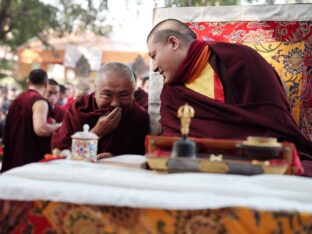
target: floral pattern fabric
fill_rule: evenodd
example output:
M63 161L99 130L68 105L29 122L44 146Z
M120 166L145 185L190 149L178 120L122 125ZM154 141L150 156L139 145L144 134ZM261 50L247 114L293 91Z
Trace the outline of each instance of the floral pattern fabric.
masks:
M197 210L169 210L120 207L82 205L66 203L37 201L33 202L13 201L0 201L0 233L11 233L16 234L20 233L39 234L45 233L49 234L60 233L68 234L73 233L78 234L83 233L94 234L92 233L113 234L121 233L124 234L136 233L165 234L197 234L210 233L208 234L262 233L281 234L290 233L297 234L312 233L312 214L294 212L278 211L270 212L239 207L215 209Z
M285 91L288 96L293 116L295 120L298 124L304 136L308 139L312 141L312 53L312 26L311 21L282 21L278 22L274 21L263 21L261 22L196 22L188 23L189 27L197 34L198 38L210 41L220 41L234 43L243 43L253 48L257 51L273 66L280 76L284 84Z

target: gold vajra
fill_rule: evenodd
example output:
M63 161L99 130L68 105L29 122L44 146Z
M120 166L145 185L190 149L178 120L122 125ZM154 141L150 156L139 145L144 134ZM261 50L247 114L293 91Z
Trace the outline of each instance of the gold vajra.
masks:
M195 113L194 108L189 105L186 103L178 109L177 114L180 119L181 127L181 133L183 136L187 136L189 133L191 119L194 117Z

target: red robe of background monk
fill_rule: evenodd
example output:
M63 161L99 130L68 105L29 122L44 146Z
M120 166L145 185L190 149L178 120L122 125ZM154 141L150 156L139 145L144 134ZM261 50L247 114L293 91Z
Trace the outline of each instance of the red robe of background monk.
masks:
M46 153L50 153L50 143L52 134L61 124L57 124L49 123L49 119L53 118L51 108L46 99L41 95L45 92L47 85L47 76L46 72L40 69L36 69L30 73L28 81L28 90L23 93L14 100L9 109L6 121L4 141L4 153L1 171L5 171L17 166L21 166L25 164L38 161L42 159Z
M148 93L143 90L144 89L139 88L135 91L134 95L135 101L140 105L146 110L148 110Z

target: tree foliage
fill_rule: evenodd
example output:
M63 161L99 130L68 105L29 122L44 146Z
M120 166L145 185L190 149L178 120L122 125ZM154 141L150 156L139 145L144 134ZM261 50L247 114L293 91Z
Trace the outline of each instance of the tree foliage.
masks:
M107 0L94 1L92 0L85 0L81 1L81 4L74 3L74 0L59 0L59 8L58 21L60 25L58 29L61 33L68 32L72 32L75 28L79 27L82 29L88 29L98 34L103 34L107 33L107 28L103 27L102 23L106 20Z
M0 44L6 44L12 47L18 46L24 42L28 39L51 27L55 27L58 25L55 19L57 11L56 8L49 5L45 5L37 0L29 0L25 1L21 0L0 0Z
M79 26L85 29L87 28L101 34L105 33L103 27L99 27L100 24L105 18L104 10L107 9L107 0L102 0L97 4L90 0L86 0L79 4L74 0L59 0L57 5L53 6L42 2L38 0L0 0L0 44L4 44L14 48L22 44L29 39L35 36L43 37L45 32L52 29L60 34L67 32L72 32L77 26L77 22L79 22Z

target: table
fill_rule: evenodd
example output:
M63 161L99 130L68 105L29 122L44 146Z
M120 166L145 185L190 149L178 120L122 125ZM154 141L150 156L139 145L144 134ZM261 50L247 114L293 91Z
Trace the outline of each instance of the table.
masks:
M312 180L308 178L284 175L268 175L246 176L219 174L197 173L164 174L142 169L141 165L145 162L144 156L134 155L122 155L95 163L67 160L58 160L42 163L34 163L10 170L0 176L0 230L13 233L22 233L26 230L31 233L226 233L308 233L312 226Z

